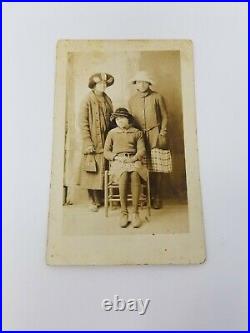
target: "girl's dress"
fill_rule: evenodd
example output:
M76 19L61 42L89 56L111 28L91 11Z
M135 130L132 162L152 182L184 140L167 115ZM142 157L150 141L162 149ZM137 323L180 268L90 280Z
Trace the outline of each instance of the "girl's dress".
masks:
M146 152L142 133L141 131L133 127L126 129L120 129L118 126L109 132L105 143L104 150L104 157L110 161L110 173L112 181L118 182L121 175L125 172L131 172L136 171L140 176L143 180L147 180L148 171L145 165L142 164L142 160ZM136 156L137 160L134 162L124 162L121 160L113 160L117 155L123 159L127 159Z

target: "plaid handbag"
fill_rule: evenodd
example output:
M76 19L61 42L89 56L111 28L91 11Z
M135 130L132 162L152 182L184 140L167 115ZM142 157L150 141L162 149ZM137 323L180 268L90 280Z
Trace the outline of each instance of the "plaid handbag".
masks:
M143 162L147 167L149 171L154 172L171 173L172 171L172 159L170 150L165 150L157 148L153 148L150 153L150 156L148 156L144 157Z

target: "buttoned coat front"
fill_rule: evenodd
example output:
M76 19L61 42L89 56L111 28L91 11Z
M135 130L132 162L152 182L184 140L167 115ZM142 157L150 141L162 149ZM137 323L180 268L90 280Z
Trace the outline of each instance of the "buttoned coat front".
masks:
M103 154L105 140L110 127L110 117L113 110L111 100L105 93L101 98L95 95L95 94L92 90L83 102L81 106L80 117L80 126L82 139L83 153L83 160L81 168L81 185L87 189L103 189L105 162ZM86 162L86 154L89 147L95 148L95 152L91 154L96 164L96 172L89 171L84 163Z
M129 103L129 111L133 116L135 120L135 124L139 129L143 131L147 150L154 148L159 148L158 144L160 131L166 135L167 125L167 114L166 105L164 99L160 94L149 89L147 92L143 93L138 92L130 98Z

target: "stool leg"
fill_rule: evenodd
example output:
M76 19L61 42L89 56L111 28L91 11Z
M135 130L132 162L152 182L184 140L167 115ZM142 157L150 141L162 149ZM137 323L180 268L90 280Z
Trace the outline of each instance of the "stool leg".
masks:
M147 187L147 201L148 215L151 216L151 198L150 187L150 183L149 174L148 172Z
M108 203L109 205L108 198L108 171L105 171L105 180L104 184L105 190L104 188L105 192L104 194L105 208L105 216L108 217Z
M111 198L110 203L111 211L113 208L113 196L114 194L113 187L110 187L110 198Z
M140 208L143 209L144 199L144 189L142 184L141 183L141 187L140 202Z

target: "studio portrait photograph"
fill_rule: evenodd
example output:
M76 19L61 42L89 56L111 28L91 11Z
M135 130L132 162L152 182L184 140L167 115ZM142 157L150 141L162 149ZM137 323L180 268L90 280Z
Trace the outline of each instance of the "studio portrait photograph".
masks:
M188 260L204 260L205 256L202 231L202 221L199 190L197 152L192 142L195 138L195 110L185 102L186 98L193 99L192 72L192 41L65 41L61 40L57 45L57 84L55 112L55 126L61 124L60 133L60 146L54 141L53 156L60 154L56 160L61 166L54 167L52 176L59 181L55 196L51 196L51 212L60 213L60 235L66 239L84 239L104 242L101 256L94 250L89 249L88 259L79 252L74 260L96 260L101 263L109 262L130 263L130 252L134 246L135 254L131 263L141 263L143 259L147 264L147 253L152 262L185 261L186 248L178 247L172 252L168 241L164 242L167 237L175 238L175 247L181 238L196 237L195 242L191 247ZM122 251L109 252L108 237L112 237L116 243L122 241ZM142 258L140 253L142 248L149 249L151 245L147 240L161 248L161 255L155 257L152 252L143 251ZM61 250L74 254L72 245L63 242ZM56 262L56 253L48 256L48 261ZM143 244L138 252L137 237ZM196 208L192 208L194 195ZM80 246L87 246L84 240ZM195 245L197 249L192 257ZM188 159L191 163L187 169Z
M3 136L3 214L2 218L3 264L3 331L56 331L60 332L107 331L245 331L248 326L248 73L248 3L240 2L67 2L2 2L3 86L2 126Z

